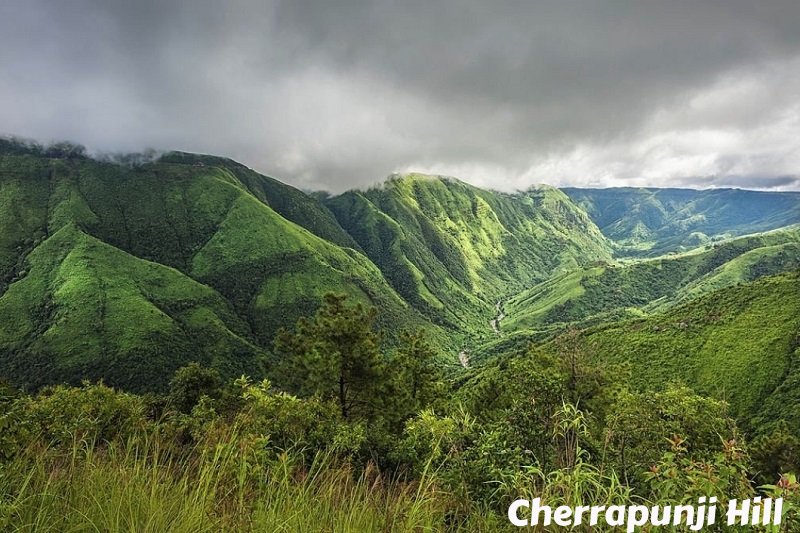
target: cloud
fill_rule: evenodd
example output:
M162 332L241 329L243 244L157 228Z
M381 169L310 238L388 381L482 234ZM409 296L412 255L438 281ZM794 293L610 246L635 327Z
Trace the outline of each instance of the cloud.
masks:
M734 188L774 190L787 190L800 188L800 176L796 175L776 176L764 176L731 175L727 176L709 176L698 178L689 177L674 181L676 186L684 186L691 187L701 183L710 188Z
M748 187L798 188L798 183L779 179L797 174L800 161L800 31L800 5L793 1L629 2L480 2L476 0L432 2L293 1L159 2L11 0L0 5L0 131L40 139L71 139L98 151L177 149L225 155L299 186L338 191L379 181L392 172L418 170L458 176L479 185L511 190L542 181L558 185L709 185L709 176L748 176Z

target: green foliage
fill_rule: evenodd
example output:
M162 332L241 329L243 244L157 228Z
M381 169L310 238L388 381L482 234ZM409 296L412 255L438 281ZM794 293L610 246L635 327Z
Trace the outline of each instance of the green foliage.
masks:
M369 418L376 411L383 387L387 380L380 350L380 335L373 329L376 316L375 308L365 309L359 302L352 306L346 305L346 295L326 294L322 305L311 320L300 318L293 334L282 330L276 338L275 350L291 367L291 373L301 380L298 389L305 393L318 394L325 400L334 399L338 404L343 418Z
M280 454L293 450L306 453L309 460L322 450L341 456L349 456L359 451L364 439L363 426L348 423L343 419L336 403L316 397L304 399L273 389L268 381L254 384L244 377L236 381L243 402L235 412L232 424L244 434L257 439L259 447L272 452L272 458L277 458ZM218 434L220 439L226 439L225 433L228 423L225 419L219 419L214 422L222 431ZM208 427L204 427L200 438L208 440Z
M697 460L713 460L722 450L724 443L734 442L738 437L734 420L729 417L727 407L723 402L698 396L687 388L673 386L662 392L626 392L620 396L607 417L604 437L605 455L622 479L629 484L641 484L655 464L674 448L679 439L681 453Z
M221 396L222 379L218 371L212 368L205 368L194 362L177 370L169 385L169 399L171 404L181 412L188 413L198 404L203 396L213 399L217 399Z
M126 437L146 427L149 423L145 415L145 404L141 397L117 391L101 384L95 385L85 384L80 388L60 386L43 389L37 397L22 396L7 406L2 418L5 422L4 441L14 441L15 447L11 451L6 443L5 453L22 451L32 440L48 446L68 448L77 442L103 443Z
M462 410L457 410L450 416L438 417L428 410L408 423L402 445L415 459L415 464L424 466L424 471L435 469L437 476L466 503L460 512L465 514L475 510L467 502L490 502L504 509L513 499L543 497L550 505L623 504L631 500L632 493L613 472L609 475L592 462L590 455L580 444L588 432L585 415L573 405L562 403L551 415L547 437L565 460L560 466L546 466L541 463L531 462L530 450L518 447L514 441L509 439L508 428L500 424L484 425ZM538 421L530 421L527 425L535 425Z
M49 451L21 455L0 475L0 528L4 531L82 531L86 529L111 532L134 531L148 532L287 531L339 531L357 533L368 531L398 532L443 529L450 501L427 480L415 485L396 481L370 469L355 475L346 464L338 464L322 455L309 467L287 454L274 463L262 462L257 455L249 454L236 435L220 442L216 451L202 449L183 451L167 448L158 438L138 437L123 445L114 444L104 448L76 446L65 456ZM473 527L481 521L477 517L464 531L491 531L489 527Z
M800 435L792 432L788 424L781 419L771 432L764 434L753 440L750 449L750 454L754 463L754 469L757 474L757 480L763 483L770 483L777 479L786 472L800 472Z
M608 474L602 468L592 464L590 454L581 447L581 441L589 432L584 413L571 404L564 403L553 415L553 439L561 442L562 460L560 466L554 469L545 469L538 467L530 467L522 474L512 475L504 488L508 495L508 500L522 493L529 499L539 497L551 505L565 505L573 507L589 505L624 505L633 501L633 490L621 482L617 474L612 470Z
M194 391L209 385L211 396L187 393L183 397L200 397L189 413L167 411L157 420L148 419L145 399L98 385L48 388L35 396L17 396L4 406L0 422L12 421L0 444L13 443L0 466L0 528L100 528L107 530L269 530L296 529L358 531L405 531L409 529L493 531L506 527L503 512L512 499L542 497L551 505L595 505L680 502L701 495L751 496L750 465L737 432L722 403L698 396L684 387L648 395L619 390L602 371L577 352L570 339L556 358L539 349L496 366L497 373L481 372L460 386L459 397L442 404L442 414L423 409L392 434L389 447L371 433L393 429L343 415L336 398L300 398L274 389L268 381L255 384L243 377L222 388L235 392L236 401L216 393L217 376L194 364L181 369L173 380L175 390ZM342 297L330 296L316 317L349 328L347 317L370 315L367 310L344 306ZM634 484L621 475L615 455L623 444L644 472ZM422 336L410 335L412 346L405 355L432 355ZM391 457L393 477L374 464L375 453ZM791 491L790 476L763 491ZM500 398L484 403L490 388L481 384L497 385ZM611 399L618 403L613 415L600 416ZM577 396L585 408L564 399Z
M645 474L651 488L654 500L668 504L695 502L702 496L715 497L722 501L733 499L747 499L753 497L755 492L748 476L748 461L747 456L735 440L722 442L722 449L711 458L705 461L700 461L688 454L684 439L676 435L670 441L671 449Z
M398 409L406 415L419 412L443 396L445 387L443 371L440 364L441 356L438 351L428 340L423 330L415 332L405 332L400 335L399 346L388 363L395 380L393 395Z
M781 527L781 531L795 533L800 530L800 485L797 479L797 475L793 473L786 473L781 475L776 483L763 485L759 487L768 497L777 498L783 498L785 510L783 520L784 525Z

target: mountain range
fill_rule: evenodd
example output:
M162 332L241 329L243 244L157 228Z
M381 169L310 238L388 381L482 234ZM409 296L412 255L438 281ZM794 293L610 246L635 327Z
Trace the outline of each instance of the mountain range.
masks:
M391 344L403 329L426 329L443 350L444 363L456 368L459 354L510 338L543 339L568 327L601 328L587 337L608 360L624 356L615 326L627 331L651 320L676 322L671 313L733 298L795 298L800 250L800 194L734 190L618 189L558 189L544 185L513 193L484 190L452 178L414 174L392 176L379 186L335 195L305 193L226 158L174 152L149 160L96 160L66 145L54 150L3 139L0 143L0 350L0 375L30 389L52 383L99 379L134 391L163 390L174 370L192 360L217 367L226 376L270 374L272 339L278 330L313 312L326 292L338 292L379 309L379 323ZM778 345L787 354L798 324L776 314L782 325L772 344L756 347L740 364L747 365ZM774 376L760 380L756 396L744 396L737 406L750 414L762 391L781 384ZM712 375L721 355L696 355L692 355ZM631 360L649 361L652 354L637 347ZM712 391L718 388L700 374L696 382ZM691 321L689 329L713 322ZM673 353L659 352L666 362Z

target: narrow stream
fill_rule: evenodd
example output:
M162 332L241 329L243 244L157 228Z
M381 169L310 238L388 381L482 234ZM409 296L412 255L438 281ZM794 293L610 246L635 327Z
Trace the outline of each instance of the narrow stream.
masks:
M500 335L500 323L506 316L501 308L502 304L502 300L498 300L496 304L496 312L498 313L496 317L490 321L490 325L493 331L496 335Z

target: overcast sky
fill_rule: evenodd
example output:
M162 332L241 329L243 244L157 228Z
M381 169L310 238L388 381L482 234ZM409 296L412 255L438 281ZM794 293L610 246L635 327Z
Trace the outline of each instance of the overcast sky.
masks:
M512 191L537 183L583 186L628 185L800 189L800 1L781 1L489 1L284 1L256 0L205 2L6 0L0 3L0 132L41 140L74 140L97 152L181 149L227 156L296 186L335 191L377 183L393 172L419 171L451 175L480 186Z

